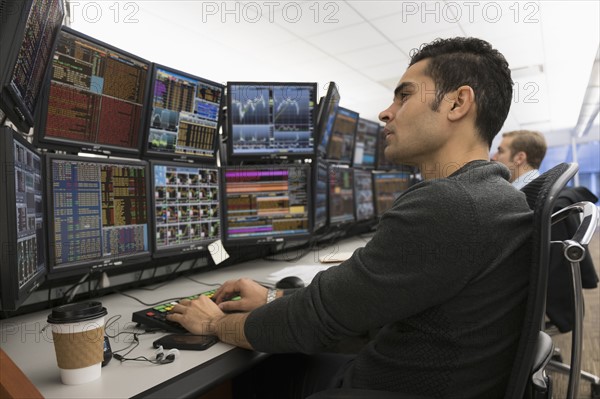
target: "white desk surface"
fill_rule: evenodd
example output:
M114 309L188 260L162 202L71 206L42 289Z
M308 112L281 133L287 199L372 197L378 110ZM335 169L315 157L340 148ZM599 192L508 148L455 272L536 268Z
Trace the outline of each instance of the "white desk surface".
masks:
M134 396L170 380L211 360L231 351L234 347L220 342L205 351L191 351L181 350L180 355L173 363L161 365L130 361L121 363L113 358L102 370L101 378L85 384L69 386L61 383L56 361L50 328L40 333L46 325L46 320L51 310L45 310L0 321L0 347L4 350L40 391L45 398L121 398ZM361 237L353 237L337 243L328 248L315 249L296 262L255 260L217 270L195 274L189 277L208 283L221 283L227 280L242 277L249 277L262 282L268 282L270 274L291 266L298 272L303 265L309 269L320 264L318 260L320 256L338 252L350 252L366 243ZM107 329L107 334L113 336L122 331L134 331L135 323L131 322L131 314L147 307L128 297L118 294L112 294L97 299L107 308L108 314L106 320L116 315L121 315L120 319ZM147 303L153 303L164 299L187 296L216 288L199 284L184 277L180 277L172 282L153 291L138 289L127 290L127 293ZM152 343L165 333L139 335L140 345L126 357L144 356L154 358ZM126 347L133 335L124 334L110 340L112 351Z

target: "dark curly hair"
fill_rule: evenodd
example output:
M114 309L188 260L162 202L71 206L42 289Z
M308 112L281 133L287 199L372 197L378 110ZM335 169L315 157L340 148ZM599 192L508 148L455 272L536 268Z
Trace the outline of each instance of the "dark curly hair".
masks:
M436 98L431 108L436 111L445 95L463 85L469 85L474 91L477 108L476 127L480 135L490 147L494 138L502 127L510 109L513 83L508 63L503 55L484 40L473 38L458 37L447 39L438 39L422 46L411 55L410 66L424 59L428 59L429 63L425 71L426 75L432 78L436 86Z

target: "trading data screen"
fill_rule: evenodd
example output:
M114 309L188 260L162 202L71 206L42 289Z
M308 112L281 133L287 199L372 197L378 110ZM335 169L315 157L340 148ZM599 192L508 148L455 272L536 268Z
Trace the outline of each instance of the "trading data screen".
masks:
M142 129L143 111L150 63L82 36L76 32L63 28L59 37L56 51L54 57L45 115L45 125L41 132L40 142L66 146L77 146L85 150L97 151L102 150L138 153L141 147L140 138Z
M314 220L313 231L316 231L323 227L327 224L328 212L327 214L328 202L328 181L329 177L328 172L328 163L318 161L314 165L315 169L314 174L315 172L314 197L315 198L314 205Z
M368 168L374 168L376 163L377 145L378 137L380 130L380 125L375 122L360 118L357 126L354 150L353 165Z
M45 224L42 176L42 165L40 157L30 144L19 137L17 133L8 128L0 128L0 184L3 188L0 192L0 239L2 250L0 254L0 285L1 309L14 311L46 275L47 266L44 228Z
M375 201L376 213L379 218L386 210L391 208L396 198L404 191L410 187L411 183L411 174L408 172L373 172L373 182Z
M47 68L50 63L55 39L60 29L64 13L62 0L33 0L26 21L22 43L14 39L13 44L21 43L10 79L10 83L7 87L14 102L14 107L6 111L11 115L16 112L17 116L10 119L23 130L28 130L33 122L33 117L41 88ZM17 11L19 7L28 5L27 1L21 0L16 4L11 0L4 4L6 15L0 10L3 25L14 32L2 32L2 36L6 37L19 30L4 18L18 17ZM0 45L7 51L10 47L10 43L2 42ZM0 50L2 57L2 62L6 62L7 54Z
M372 219L375 215L373 196L372 172L369 170L354 169L354 192L356 215L356 221L363 221Z
M16 249L19 289L28 283L30 279L46 268L44 229L42 174L41 160L39 155L15 139L13 143L14 159L14 180L15 202L17 241Z
M329 224L333 226L353 222L355 221L354 203L353 174L352 169L339 165L330 165L329 175L330 179L329 184Z
M310 168L306 165L283 166L277 165L270 165L259 167L231 167L224 170L225 204L224 208L225 222L225 240L244 240L256 242L268 241L277 238L304 235L308 235L310 231L309 215L310 209Z
M193 249L216 240L220 238L219 186L218 169L187 165L163 164L152 162L153 186L153 196L155 247L156 253L171 249L184 250L186 248Z
M118 265L129 257L149 255L146 165L141 163L124 163L89 161L79 158L62 159L52 157L49 164L49 192L51 204L50 236L52 241L50 263L54 271L77 265L107 266Z
M223 97L224 86L196 77L164 67L156 66L154 71L152 105L146 151L150 153L159 153L165 155L195 157L213 160L215 157L222 97Z
M227 142L230 157L277 155L309 155L314 153L314 128L316 116L316 83L271 83L267 84L251 83L228 83L228 114L230 138Z
M356 129L358 124L359 114L353 111L340 107L339 107L336 114L328 147L326 158L330 160L335 160L341 163L350 164L352 161Z

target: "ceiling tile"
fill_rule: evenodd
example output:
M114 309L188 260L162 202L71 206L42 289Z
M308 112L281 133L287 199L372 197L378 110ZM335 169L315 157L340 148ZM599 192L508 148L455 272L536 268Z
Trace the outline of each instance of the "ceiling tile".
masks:
M350 51L345 53L336 55L336 58L344 62L353 68L361 68L374 66L382 63L383 62L401 62L407 60L407 57L394 45L387 43L382 45L374 46L354 51Z
M382 44L386 43L386 39L368 24L364 22L325 33L308 37L306 40L325 51L331 54L335 55Z
M435 12L431 15L426 13L420 6L424 4L427 6L435 3L424 2L420 3L414 3L424 14L418 12L414 14L410 13L398 13L373 21L373 25L383 34L392 41L405 40L409 38L418 37L434 32L438 32L455 28L460 31L459 25L451 20L436 14Z
M263 12L263 19L267 19L270 23L274 23L295 34L299 37L307 37L353 25L359 23L364 22L364 19L346 3L342 1L284 1L282 2L266 2L263 4L275 4L272 12Z
M412 10L411 5L409 2L391 0L379 2L378 6L375 7L372 0L367 1L363 0L359 1L355 0L346 0L346 3L357 12L366 20L373 20L391 15L409 11Z

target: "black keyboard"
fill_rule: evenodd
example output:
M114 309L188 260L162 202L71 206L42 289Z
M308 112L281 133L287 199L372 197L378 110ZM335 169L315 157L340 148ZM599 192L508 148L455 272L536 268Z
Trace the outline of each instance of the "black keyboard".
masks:
M132 321L141 325L147 328L156 328L175 333L185 333L189 332L178 323L167 320L166 316L179 301L179 300L173 301L154 306L147 309L135 312L132 315ZM180 299L187 299L191 300L196 299L201 295L204 295L212 299L217 289L213 289L199 294ZM230 299L231 300L237 300L242 299L238 296Z

